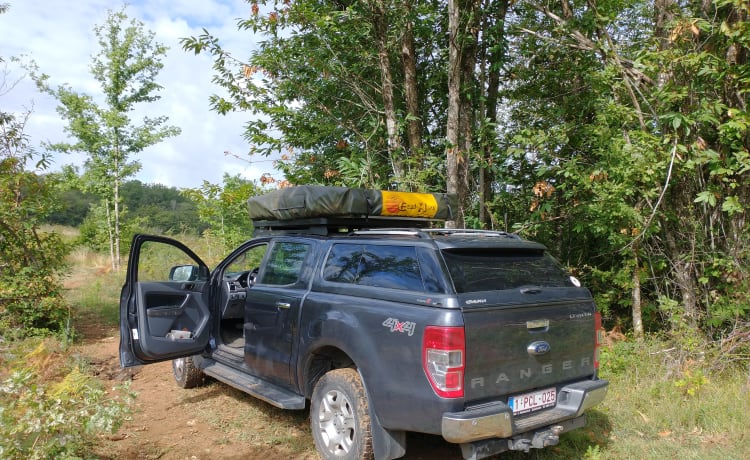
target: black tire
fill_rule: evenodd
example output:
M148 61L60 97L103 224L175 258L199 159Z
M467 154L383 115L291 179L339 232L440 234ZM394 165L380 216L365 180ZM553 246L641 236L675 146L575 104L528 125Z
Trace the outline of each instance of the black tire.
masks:
M178 386L185 389L195 388L203 384L205 379L203 372L195 366L192 357L186 357L184 358L178 358L173 360L172 363L173 376Z
M367 395L357 370L349 368L330 370L317 382L312 395L310 410L311 425L314 442L321 457L326 460L373 460L371 422Z

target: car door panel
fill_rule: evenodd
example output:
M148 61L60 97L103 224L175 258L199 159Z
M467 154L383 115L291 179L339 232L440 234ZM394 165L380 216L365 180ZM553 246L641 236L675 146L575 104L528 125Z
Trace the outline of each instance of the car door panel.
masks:
M286 386L290 384L291 375L290 368L290 362L293 349L293 332L296 327L296 321L304 290L285 289L263 286L256 286L250 291L245 312L245 362L251 370L269 380Z
M211 331L210 322L211 317L206 294L208 287L208 268L190 249L178 242L169 238L139 234L133 238L125 283L120 297L120 360L123 367L145 364L198 354L204 350L209 342ZM174 280L175 274L185 274L193 279Z
M187 286L183 283L168 283L146 282L137 284L139 317L145 317L146 321L140 323L141 348L146 358L155 359L182 352L192 343L200 350L206 335L210 330L207 326L209 314L208 308L201 299L203 283Z
M245 364L254 373L270 381L287 387L293 385L291 367L294 346L295 334L298 329L298 315L307 291L307 277L311 275L303 269L309 265L304 263L312 251L312 242L289 239L275 240L260 271L259 280L248 292L245 308Z

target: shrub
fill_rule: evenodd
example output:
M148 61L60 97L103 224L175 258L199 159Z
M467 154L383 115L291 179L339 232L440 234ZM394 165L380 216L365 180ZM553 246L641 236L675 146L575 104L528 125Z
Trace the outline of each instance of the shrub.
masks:
M53 342L48 340L40 343L36 349L16 360L24 364L14 369L0 384L0 458L15 459L78 458L88 450L98 434L115 432L128 415L132 396L125 388L114 389L114 395L108 395L100 382L84 373L80 364L70 366L59 362L64 358L49 347Z

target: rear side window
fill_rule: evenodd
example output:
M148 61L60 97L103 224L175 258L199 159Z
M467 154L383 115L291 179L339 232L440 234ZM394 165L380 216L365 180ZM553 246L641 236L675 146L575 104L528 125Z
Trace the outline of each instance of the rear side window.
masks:
M494 250L483 249L482 251L443 251L443 255L453 281L457 293L512 289L524 286L547 287L573 287L570 278L555 260L544 251Z
M415 247L405 246L347 244L335 244L332 249L325 266L323 276L326 281L386 288L408 290L421 292L425 290Z
M302 268L303 263L310 249L310 245L305 243L293 242L279 242L273 245L273 246L259 283L263 284L278 285L287 285L295 283L298 279Z

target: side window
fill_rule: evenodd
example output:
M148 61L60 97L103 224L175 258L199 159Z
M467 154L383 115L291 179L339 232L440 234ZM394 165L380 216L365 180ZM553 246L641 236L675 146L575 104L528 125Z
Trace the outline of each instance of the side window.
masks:
M257 271L260 266L267 249L267 244L260 244L260 245L252 247L235 258L225 269L224 276L241 273Z
M146 241L141 245L138 261L138 266L137 281L142 282L193 281L197 281L199 276L198 267L198 262L193 259L177 247L162 242Z
M326 281L423 292L425 291L415 247L406 246L335 244L329 255L324 268L323 277Z
M351 244L335 244L332 249L328 257L323 274L323 278L327 281L352 284L355 283L360 267L364 246Z
M419 247L417 250L418 259L426 292L439 294L446 293L447 289L444 276L438 265L435 263L434 258L430 257L431 250L424 247Z
M372 245L366 247L363 257L357 284L378 287L424 292L424 288L415 248L407 246L388 246Z
M278 285L287 285L295 283L299 278L303 263L310 249L310 245L305 243L285 241L287 242L278 242L273 245L267 262L263 270L262 277L259 282L263 284Z

